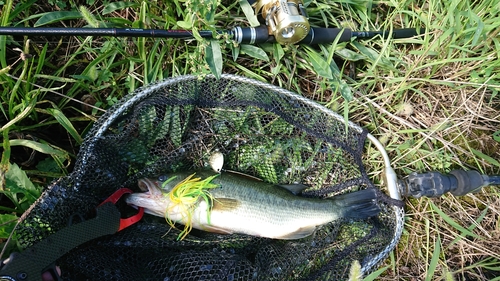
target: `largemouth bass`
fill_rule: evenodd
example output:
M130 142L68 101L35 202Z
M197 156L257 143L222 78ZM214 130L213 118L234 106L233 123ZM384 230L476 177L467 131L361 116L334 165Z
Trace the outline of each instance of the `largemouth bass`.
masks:
M140 193L134 193L128 196L126 200L129 205L145 208L146 213L166 218L169 223L177 222L186 226L183 235L187 234L192 227L201 230L220 233L237 233L277 239L299 239L311 235L317 227L340 218L358 218L362 219L378 215L380 211L376 198L376 192L371 189L363 190L341 195L328 199L307 198L295 195L298 187L292 185L278 186L230 172L223 172L219 174L212 171L196 171L175 173L155 179L148 178L139 180L138 187L148 192Z

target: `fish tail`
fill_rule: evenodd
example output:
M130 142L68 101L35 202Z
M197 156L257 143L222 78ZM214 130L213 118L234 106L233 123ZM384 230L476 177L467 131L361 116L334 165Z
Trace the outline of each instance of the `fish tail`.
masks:
M377 202L377 195L375 189L367 189L336 196L335 195L334 199L337 203L340 210L342 210L342 217L351 218L357 218L362 219L370 217L376 216L381 210Z

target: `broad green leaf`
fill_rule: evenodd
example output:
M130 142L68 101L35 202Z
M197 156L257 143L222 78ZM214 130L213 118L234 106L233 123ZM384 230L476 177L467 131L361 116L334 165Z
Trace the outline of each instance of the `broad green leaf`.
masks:
M247 0L239 0L239 3L243 12L245 15L251 26L254 27L259 26L260 24L255 14L254 10Z
M15 226L18 219L18 217L14 215L8 214L1 214L0 217L0 239L5 239L9 237Z
M5 183L6 189L3 193L7 195L7 193L21 193L26 197L22 198L26 201L25 207L29 207L40 195L41 191L35 187L28 177L25 172L19 168L17 164L13 163L15 164L11 164L8 170L5 174ZM22 202L14 202L19 204ZM8 196L11 198L13 196Z
M146 27L148 24L148 19L147 17L149 4L145 1L142 1L140 6L139 15L139 19L141 23L141 28L146 28Z
M198 30L199 29L193 26L191 29L192 35L198 42L204 42L204 40L202 36L200 34Z
M230 45L230 47L232 51L233 62L234 61L236 61L239 55L240 51L240 47L238 46Z
M279 44L273 44L273 51L274 55L272 55L276 58L276 62L278 62L282 59L284 55L284 51L281 45Z
M36 170L37 168L36 174L43 174L49 177L53 177L54 178L63 176L65 171L60 167L58 163L54 158L50 157L46 157L46 158L38 162L37 166L36 164Z
M205 58L212 73L213 74L218 78L220 78L222 73L222 66L223 64L222 55L219 42L215 40L211 40L209 45L207 46L206 51L206 56Z
M34 27L39 27L45 25L54 23L59 21L73 19L79 19L83 16L79 13L81 12L73 11L59 11L55 12L52 12L44 13L37 21L34 25Z
M340 92L342 96L342 97L346 99L346 101L352 101L353 97L352 90L350 86L343 80L339 80L340 88ZM347 109L348 107L349 106L344 107Z
M390 69L395 69L392 63L387 58L383 57L378 53L374 50L370 48L365 46L359 42L355 41L351 43L364 55L370 60L375 63L377 63L381 65Z
M119 10L131 7L136 7L138 6L137 3L133 2L128 2L121 1L117 2L112 2L107 4L102 11L102 14L105 15L113 12Z
M88 76L91 80L92 81L96 81L99 77L99 73L95 64L93 66L92 64L88 70L87 74L87 78Z
M362 54L360 54L346 48L342 48L337 50L336 49L335 54L336 54L342 58L350 61L354 61L365 60L366 58L366 56Z
M312 49L307 47L306 51L315 72L322 77L329 79L334 79L333 74L329 64L327 62L325 58L323 57L318 53Z
M80 144L84 141L80 135L76 130L70 120L65 116L63 112L58 109L53 108L49 108L48 110L47 108L47 112L53 116L66 130L75 140L79 145Z
M188 30L192 28L192 24L188 22L184 21L177 21L177 25L181 28Z
M260 48L256 46L244 44L242 44L241 47L241 51L246 54L252 57L261 60L265 60L263 61L269 62L269 58L265 52L265 51Z

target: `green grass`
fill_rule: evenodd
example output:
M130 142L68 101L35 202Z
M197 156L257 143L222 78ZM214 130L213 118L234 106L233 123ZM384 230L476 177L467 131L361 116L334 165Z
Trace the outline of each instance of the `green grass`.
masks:
M500 0L361 1L357 0L341 1L314 0L306 2L311 25L321 27L350 27L357 30L374 30L421 26L422 38L391 40L380 38L319 46L282 46L275 44L252 46L235 46L228 37L220 36L212 40L190 40L138 38L42 37L25 38L0 36L0 127L3 150L0 165L0 187L3 194L0 219L0 239L7 237L17 217L28 207L49 181L70 172L83 136L97 118L121 97L139 87L161 79L184 74L234 73L269 82L302 94L340 113L365 127L384 142L399 175L432 170L447 172L456 168L476 169L488 174L500 174L500 76ZM500 270L500 205L498 189L489 187L476 194L457 198L447 195L437 199L408 199L405 232L397 248L386 262L387 269L382 275L384 280L499 280ZM204 30L226 29L237 25L248 26L248 21L237 0L220 2L209 0L140 2L80 1L52 1L36 5L34 0L24 2L3 0L0 22L2 26L104 26ZM382 165L371 147L367 149L367 165L376 179Z

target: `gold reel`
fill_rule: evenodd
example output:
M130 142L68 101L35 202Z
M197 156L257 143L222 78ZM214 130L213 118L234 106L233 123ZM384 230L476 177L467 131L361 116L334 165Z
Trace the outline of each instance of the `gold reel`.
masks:
M310 27L305 10L302 4L301 0L260 0L255 3L255 9L257 13L261 10L263 18L265 18L269 33L269 35L273 35L278 43L283 44L294 44L299 42L306 37L310 30Z

